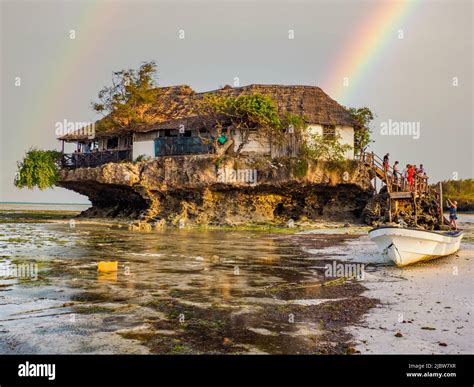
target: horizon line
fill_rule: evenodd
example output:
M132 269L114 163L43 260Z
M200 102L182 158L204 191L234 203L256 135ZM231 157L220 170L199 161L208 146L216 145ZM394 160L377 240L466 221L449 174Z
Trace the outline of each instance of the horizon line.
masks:
M91 205L91 203L77 203L67 202L63 203L45 202L27 202L7 201L0 201L0 204L39 204L58 205Z

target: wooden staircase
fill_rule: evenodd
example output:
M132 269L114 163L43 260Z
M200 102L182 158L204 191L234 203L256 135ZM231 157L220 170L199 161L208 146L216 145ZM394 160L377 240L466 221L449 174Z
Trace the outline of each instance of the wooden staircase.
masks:
M416 210L416 199L426 195L433 195L437 202L441 203L442 198L442 194L429 187L427 179L414 176L414 186L410 189L406 190L407 187L401 181L401 179L395 178L392 167L388 166L384 167L382 158L381 158L373 152L361 154L360 158L363 163L371 169L375 176L374 185L375 191L377 187L377 178L384 184L386 185L389 198L387 201L387 205L389 210L389 221L392 222L392 207L394 207L396 213L399 200L413 200L413 203L415 222L417 217ZM440 215L440 221L444 218L442 212L442 206L441 204Z
M381 158L373 152L369 153L363 153L361 156L361 160L366 166L370 167L373 172L377 178L383 182L387 187L388 194L392 191L392 182L395 180L393 176L393 168L389 166L386 169L383 164L383 159Z

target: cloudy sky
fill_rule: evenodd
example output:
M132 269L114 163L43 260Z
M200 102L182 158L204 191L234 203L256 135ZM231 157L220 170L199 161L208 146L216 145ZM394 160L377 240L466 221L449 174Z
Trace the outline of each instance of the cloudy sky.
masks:
M240 85L255 83L318 85L344 106L368 106L377 116L372 125L375 143L370 147L379 154L390 152L393 161L423 163L433 183L445 178L473 178L473 5L469 0L391 2L387 1L175 1L171 2L149 1L1 1L1 59L0 201L61 202L86 202L87 198L60 188L43 191L18 190L12 185L17 162L31 146L47 149L59 148L54 125L65 120L83 122L97 119L89 106L99 90L110 82L112 71L137 67L145 60L157 60L160 86L187 84L197 91L209 90L238 81ZM380 132L391 123L412 123L421 130L404 136Z

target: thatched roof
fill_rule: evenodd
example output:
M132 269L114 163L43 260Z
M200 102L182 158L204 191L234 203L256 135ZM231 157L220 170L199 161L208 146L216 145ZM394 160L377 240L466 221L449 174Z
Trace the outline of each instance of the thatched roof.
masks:
M145 113L151 118L151 125L172 120L185 115L189 115L189 105L192 100L192 96L196 94L192 88L186 85L177 85L179 86L164 87L156 88L159 92L156 101ZM112 137L127 133L127 129L119 127L105 131L100 131L101 122L106 118L103 118L95 122L96 131L95 138ZM84 140L88 138L80 129L78 131L64 135L58 138L59 140L74 141ZM144 128L138 127L133 130L143 130Z
M248 86L238 87L226 86L220 89L203 93L196 93L188 86L179 86L159 89L163 90L156 102L148 111L154 118L153 122L145 126L134 128L133 132L148 132L163 129L176 129L183 125L190 130L208 126L210 122L208 118L197 114L196 103L206 94L210 93L228 96L248 95L257 93L270 96L277 106L280 115L288 112L303 117L308 124L341 125L357 127L357 124L350 113L325 93L321 88L313 86L266 85L253 84ZM126 133L123 129L96 134L97 138ZM59 138L70 141L74 140L71 134Z

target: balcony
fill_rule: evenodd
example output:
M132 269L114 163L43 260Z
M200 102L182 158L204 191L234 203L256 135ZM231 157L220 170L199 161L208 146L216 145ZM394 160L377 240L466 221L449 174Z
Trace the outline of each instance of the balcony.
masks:
M206 154L213 153L213 145L209 143L205 145L199 137L160 137L155 139L155 156L170 156L183 155L202 154Z
M132 149L125 149L123 150L108 150L95 152L85 153L81 153L63 154L62 159L62 167L70 169L83 168L92 167L92 168L100 166L111 162L130 161L132 160Z

